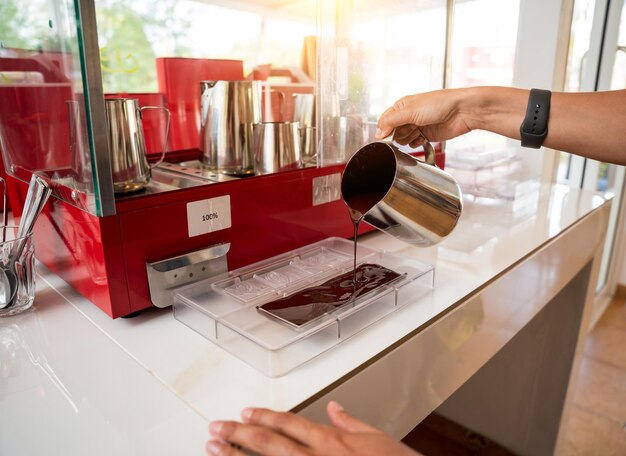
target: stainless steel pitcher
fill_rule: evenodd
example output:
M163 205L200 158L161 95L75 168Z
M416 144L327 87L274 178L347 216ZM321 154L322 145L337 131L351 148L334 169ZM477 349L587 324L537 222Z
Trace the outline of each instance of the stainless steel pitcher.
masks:
M167 144L170 121L170 114L167 108L156 106L145 106L140 108L137 99L127 98L111 98L105 100L105 107L111 155L111 162L114 192L119 194L133 192L145 188L151 178L151 167L148 163L144 136L141 118L143 110L152 109L163 110L167 115L167 121L164 145ZM152 167L156 166L161 163L165 156L165 146L161 157Z
M314 94L305 94L299 93L293 95L294 99L294 121L299 123L300 146L302 161L307 164L314 162L317 157L316 130L315 123L315 98Z
M221 173L240 176L254 174L254 160L252 147L253 139L253 125L262 121L262 81L202 81L201 86L201 111L200 148L203 153L202 158L203 163L213 170Z
M377 228L401 240L411 244L425 247L438 243L451 233L457 223L462 212L462 195L458 184L451 175L436 167L434 163L434 150L428 141L425 145L426 163L401 151L391 141L381 141L367 144L355 153L348 162L342 176L341 189L343 198L350 210L352 218L356 220L361 218Z
M254 125L253 151L254 157L254 170L257 175L274 173L275 172L293 169L301 168L301 156L299 132L299 126L298 122L262 122Z

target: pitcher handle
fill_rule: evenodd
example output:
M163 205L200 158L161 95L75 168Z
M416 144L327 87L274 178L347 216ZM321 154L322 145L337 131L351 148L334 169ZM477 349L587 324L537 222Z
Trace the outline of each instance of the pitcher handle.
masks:
M271 94L274 93L278 94L279 102L279 107L278 114L281 120L284 121L284 110L286 98L285 92L269 88L264 90L262 95L264 98L265 105L263 108L263 114L262 112L263 121L266 121L267 118L271 118L270 121L275 122L271 107Z
M423 146L425 154L425 163L437 167L435 157L435 151L433 146L420 129L418 129L420 135L424 138L424 142Z
M165 111L167 118L165 134L165 139L163 145L163 150L160 159L149 167L154 168L162 163L165 157L167 145L167 142L169 138L169 131L170 125L171 115L170 111L166 108L161 106L144 106L139 108L140 116L144 109L155 109Z
M434 148L428 139L423 133L421 129L418 129L419 134L423 137L425 141L423 145L424 150L425 154L425 158L424 163L437 167L435 157L436 154ZM388 136L381 140L381 142L386 142L390 143L394 142L393 138L395 133L395 128Z

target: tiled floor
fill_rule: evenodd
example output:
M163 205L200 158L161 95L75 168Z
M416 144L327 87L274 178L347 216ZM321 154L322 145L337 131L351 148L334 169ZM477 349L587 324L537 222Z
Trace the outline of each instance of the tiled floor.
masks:
M614 301L587 338L578 381L572 399L569 419L564 433L565 442L561 456L626 455L626 301L622 298Z

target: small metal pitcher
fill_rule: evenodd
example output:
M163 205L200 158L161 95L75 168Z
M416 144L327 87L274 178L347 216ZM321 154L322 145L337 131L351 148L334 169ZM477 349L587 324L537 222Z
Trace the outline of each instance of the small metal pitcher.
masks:
M300 168L301 166L301 159L300 140L298 132L299 122L265 122L254 125L253 147L254 163L254 170L257 175L274 173L275 172Z
M317 157L316 131L315 122L315 98L314 94L303 93L293 94L294 102L294 121L299 123L300 146L302 159L305 164L313 163Z
M367 144L355 153L348 162L342 176L341 192L354 220L362 219L377 228L401 240L414 245L426 247L438 243L451 233L457 223L462 212L462 195L459 186L453 177L436 166L434 160L434 150L428 140L424 146L426 162L421 161L414 157L401 151L390 141L381 141Z
M262 121L262 81L202 81L200 85L201 93L201 113L200 146L203 163L210 169L226 174L241 176L253 174L254 170L254 160L252 147L253 137L253 125Z
M166 152L165 147L159 160L153 166L148 165L143 128L141 119L143 110L152 109L163 110L167 115L167 120L164 146L167 142L170 122L170 113L167 108L158 106L149 106L139 107L137 99L127 98L111 98L105 100L105 107L111 155L111 163L114 192L120 194L133 192L145 188L151 178L151 168L155 167L163 161Z

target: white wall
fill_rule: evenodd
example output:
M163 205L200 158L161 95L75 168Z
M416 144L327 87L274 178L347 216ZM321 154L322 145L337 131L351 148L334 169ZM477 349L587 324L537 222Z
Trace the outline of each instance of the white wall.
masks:
M557 64L557 54L559 50L560 26L563 4L569 2L565 0L555 1L535 0L522 0L520 4L518 34L517 41L518 45L516 50L513 85L522 88L533 88L552 89Z

